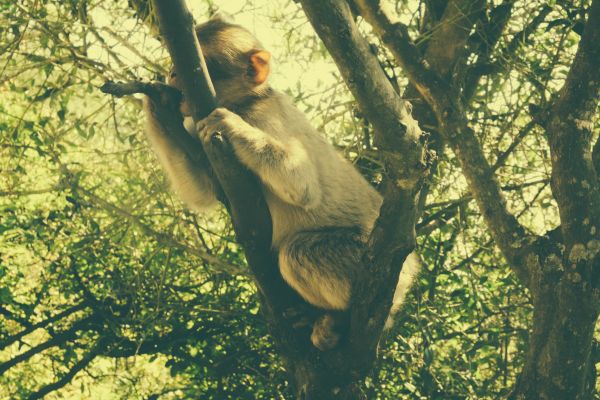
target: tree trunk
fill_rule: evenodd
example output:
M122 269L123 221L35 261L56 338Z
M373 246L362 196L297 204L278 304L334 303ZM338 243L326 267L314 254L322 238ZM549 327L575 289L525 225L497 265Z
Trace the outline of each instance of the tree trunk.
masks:
M593 117L600 101L600 46L600 0L594 0L588 11L588 17L578 49L566 79L545 119L541 121L546 132L551 153L552 169L551 188L560 212L560 236L555 253L540 252L538 257L530 259L539 268L530 268L530 286L534 299L534 322L527 361L510 399L592 400L595 387L595 375L592 345L595 323L598 316L598 265L600 250L600 234L597 228L600 224L600 189L597 185L597 172L592 164L591 146L593 134Z
M362 400L367 399L360 388L361 380L354 380L349 376L344 379L340 379L339 371L330 371L317 368L314 364L303 362L298 362L292 368L288 368L288 371L293 372L294 386L296 389L296 398L299 400L327 400L331 399L340 400Z
M568 272L557 282L546 282L535 297L533 326L525 365L509 398L511 400L588 400L592 400L595 386L595 371L592 353L592 340L597 314L589 285L570 281Z

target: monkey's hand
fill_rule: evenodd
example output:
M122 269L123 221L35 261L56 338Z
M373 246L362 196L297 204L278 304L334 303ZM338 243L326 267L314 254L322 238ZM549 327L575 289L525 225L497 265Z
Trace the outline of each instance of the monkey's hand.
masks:
M199 138L203 143L208 144L214 136L219 135L229 139L243 131L245 126L249 126L240 116L224 108L216 108L205 118L196 123L196 130Z
M209 144L215 135L221 135L230 142L238 159L258 176L264 184L283 200L290 204L307 209L316 207L321 202L321 190L317 171L309 155L301 141L291 136L287 140L270 135L262 130L249 124L238 115L224 108L217 108L207 117L196 124L197 134L204 144Z
M148 119L149 123L156 127L148 134L157 134L171 132L180 128L183 122L183 116L180 110L180 106L182 99L181 93L175 88L165 84L157 82L144 84L143 88L144 90L143 107Z
M143 100L144 102L144 110L153 114L161 116L166 113L172 114L178 116L182 114L181 110L182 104L182 95L178 90L168 85L161 84L151 87L155 90L148 91Z

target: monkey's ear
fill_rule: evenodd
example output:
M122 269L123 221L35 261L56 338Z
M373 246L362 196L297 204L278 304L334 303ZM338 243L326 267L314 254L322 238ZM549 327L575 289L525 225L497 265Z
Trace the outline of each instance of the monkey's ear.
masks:
M255 50L250 56L249 75L258 86L264 82L265 82L270 72L270 66L269 62L272 54L265 50Z

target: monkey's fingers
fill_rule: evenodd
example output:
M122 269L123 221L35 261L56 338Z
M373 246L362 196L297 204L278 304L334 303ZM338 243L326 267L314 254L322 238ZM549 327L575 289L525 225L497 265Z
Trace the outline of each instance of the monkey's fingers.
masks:
M218 144L223 143L226 139L223 131L215 127L211 124L207 123L207 119L203 119L196 123L196 130L198 139L202 141L203 144Z
M159 82L143 82L139 81L121 82L106 81L99 89L104 93L111 94L117 97L121 97L138 93L147 95L152 101L159 104L174 105L178 106L182 99L182 94L178 89L169 85Z
M207 137L208 133L207 125L205 119L199 121L195 123L196 132L198 139L205 143L209 138Z

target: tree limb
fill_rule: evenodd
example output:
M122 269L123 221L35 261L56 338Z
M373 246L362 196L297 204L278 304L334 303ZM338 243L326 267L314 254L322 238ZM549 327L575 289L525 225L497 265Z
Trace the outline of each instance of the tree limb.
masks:
M410 80L417 88L420 94L431 104L433 93L430 91L440 86L444 88L446 87L442 80L423 59L422 55L417 48L412 42L409 36L407 27L400 22L393 22L390 18L387 12L383 8L381 0L354 0L361 13L361 14L373 28L376 34L381 38L384 43L391 51L399 65L408 76Z
M401 179L411 186L422 177L424 164L420 169L417 164L423 163L422 147L419 142L420 130L410 114L410 105L399 96L381 68L376 56L373 55L366 40L361 35L353 21L349 6L344 2L333 0L322 2L308 1L301 1L303 7L315 29L333 57L347 85L363 112L375 129L375 143L388 156L386 161L390 167L387 172L395 179ZM403 154L403 160L396 160L395 152ZM331 7L335 12L329 11Z
M487 46L489 50L480 55L476 63L471 66L465 79L465 83L463 87L463 95L466 104L471 99L482 76L494 73L499 73L507 70L509 65L508 60L513 58L517 49L522 46L528 43L531 36L538 28L552 10L550 6L544 5L537 15L520 31L515 34L508 44L500 50L495 62L491 62L493 46ZM498 31L498 37L492 36L488 39L490 44L496 43L500 38L502 31ZM501 24L503 29L508 21L500 20L496 23ZM495 18L509 17L511 14L505 15L502 13ZM512 8L513 2L508 5ZM496 8L504 7L504 4Z
M560 212L562 233L567 244L586 243L593 237L600 237L600 190L597 173L592 163L591 144L594 121L600 97L600 52L600 0L594 0L590 9L585 29L576 54L565 83L551 109L550 116L545 125L552 157L552 187Z
M486 222L493 234L497 244L521 280L527 285L530 280L530 274L525 265L524 258L527 252L525 248L523 239L527 237L526 230L507 209L505 200L496 177L473 130L469 127L458 89L439 76L437 71L420 61L406 34L406 28L399 22L393 22L381 6L381 0L357 0L361 13L392 52L397 61L407 74L409 79L434 111L444 138L450 145L460 161L461 167ZM453 24L457 21L446 21L442 18L441 24L449 23ZM445 51L439 56L445 59L449 53ZM428 57L438 56L429 52ZM448 47L453 45L447 42Z
M86 306L85 301L80 303L74 306L70 307L63 311L44 320L29 326L25 329L21 331L16 334L9 336L5 339L0 342L0 350L2 350L9 346L13 343L19 340L30 333L38 329L43 328L48 325L64 318L72 314L85 308Z
M101 338L97 344L88 352L66 373L56 381L43 387L37 391L29 395L28 400L35 400L43 398L49 393L63 387L73 379L77 373L89 365L97 356L101 354L105 347Z
M436 73L443 77L447 77L455 65L465 55L465 48L471 31L477 17L485 8L486 0L450 0L445 10L440 22L435 28L425 54L425 58Z
M352 291L351 322L348 351L353 355L358 375L363 374L373 361L383 326L388 314L401 265L414 246L415 238L414 228L416 217L416 196L426 172L427 162L423 146L419 140L421 133L416 123L410 115L407 105L394 90L355 24L348 3L338 0L301 0L302 5L309 19L335 61L347 85L356 99L361 109L375 129L377 146L383 153L387 176L384 182L384 201L370 239L369 248L363 260L367 274Z
M220 138L214 138L213 145L205 148L210 163L230 205L229 209L237 239L245 249L245 254L258 286L263 295L264 304L269 307L271 312L281 313L288 301L297 302L297 296L283 281L279 272L277 259L271 247L272 233L271 217L257 177L240 163L235 156L231 147ZM184 95L192 110L192 116L196 122L206 116L210 110L216 106L213 88L193 25L192 17L185 5L185 1L153 0L160 28L172 58L178 77L183 83Z
M19 363L26 361L33 356L46 350L52 347L58 346L70 340L75 339L78 332L87 329L89 322L93 322L91 317L87 317L74 323L70 328L55 335L47 341L33 347L26 351L15 356L7 361L0 364L0 375Z

